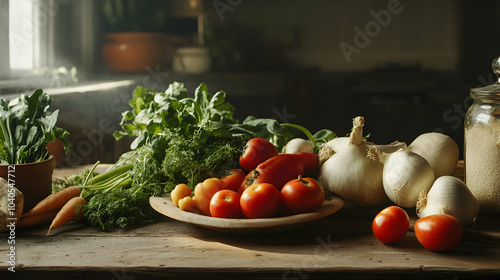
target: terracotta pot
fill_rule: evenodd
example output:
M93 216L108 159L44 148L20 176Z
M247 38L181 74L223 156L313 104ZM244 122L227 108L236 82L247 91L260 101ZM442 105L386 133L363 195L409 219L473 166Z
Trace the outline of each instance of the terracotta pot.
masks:
M138 72L146 72L148 68L155 70L158 66L167 63L166 59L169 52L166 35L162 33L148 33L133 32L129 33L110 33L104 35L105 42L102 48L103 57L108 68L111 72L131 73Z
M23 213L34 207L37 203L52 193L52 176L55 165L54 157L51 155L48 159L40 162L23 164L5 165L0 165L0 177L1 177L8 181L10 172L10 183L14 182L14 186L24 194L24 204Z
M62 163L64 160L65 155L64 146L63 142L59 139L56 139L56 140L47 144L46 147L49 152L49 154L53 155L55 160L56 164Z

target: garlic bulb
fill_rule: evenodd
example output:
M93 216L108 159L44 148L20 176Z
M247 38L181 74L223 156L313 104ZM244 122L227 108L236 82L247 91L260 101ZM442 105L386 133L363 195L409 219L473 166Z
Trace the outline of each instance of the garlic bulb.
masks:
M369 148L363 138L364 117L356 117L353 121L353 130L346 145L335 150L331 157L326 160L320 169L318 180L326 190L330 191L339 196L343 199L359 206L365 207L376 206L388 201L383 188L382 181L382 175L383 165L379 160L376 153L374 152L375 148ZM341 142L347 140L337 140Z
M312 144L308 141L301 138L296 138L292 139L287 143L283 149L283 153L292 154L303 152L314 153L314 150Z
M408 151L401 150L391 154L384 160L383 177L383 186L386 194L392 202L402 207L415 207L420 193L430 189L434 181L434 173L429 163L422 157L415 153Z
M12 229L8 226L12 223L12 218L18 222L23 212L24 202L24 194L15 187L7 183L9 182L0 176L0 233Z
M420 218L436 214L448 214L453 216L459 220L463 226L467 226L473 222L479 209L479 203L464 182L457 178L452 176L443 176L436 179L430 190L427 192L423 191L420 195L416 206L417 216Z
M447 175L453 175L455 171L459 157L459 148L455 141L450 137L444 134L435 132L425 133L419 136L410 144L409 149L411 151L418 154L427 160L433 169L436 178Z

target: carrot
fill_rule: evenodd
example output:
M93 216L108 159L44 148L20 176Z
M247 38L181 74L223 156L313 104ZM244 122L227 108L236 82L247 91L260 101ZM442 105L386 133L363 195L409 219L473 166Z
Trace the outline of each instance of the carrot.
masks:
M78 196L70 199L61 209L57 214L53 220L49 228L47 235L49 235L51 229L57 228L66 223L72 220L80 220L83 216L83 206L87 204L85 200L82 197Z
M36 214L28 216L22 216L19 221L16 225L16 227L21 228L26 228L42 224L51 222L54 219L57 214L59 210L57 209L58 210L54 210L47 212L43 212L39 214Z
M48 196L27 212L23 214L23 217L31 216L49 212L60 209L72 198L79 196L81 193L81 189L77 186L70 186Z

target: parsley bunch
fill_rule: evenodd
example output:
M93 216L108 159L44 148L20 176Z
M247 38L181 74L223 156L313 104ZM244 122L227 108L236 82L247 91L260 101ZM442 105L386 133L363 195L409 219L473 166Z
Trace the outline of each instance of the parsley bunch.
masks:
M122 156L115 166L133 164L127 175L132 183L124 187L110 187L90 194L84 211L86 219L92 224L104 230L110 230L116 227L127 228L138 226L153 221L156 212L149 206L149 197L162 195L169 192L179 183L186 183L193 188L199 182L209 177L218 177L235 167L243 141L243 137L235 137L227 130L226 125L237 123L233 116L234 107L224 101L225 93L221 91L211 96L203 84L197 88L193 98L188 97L188 93L182 84L173 82L165 92L150 91L141 87L137 87L130 102L132 109L123 113L122 130L114 133L117 140L125 136L136 137L131 146L132 150Z

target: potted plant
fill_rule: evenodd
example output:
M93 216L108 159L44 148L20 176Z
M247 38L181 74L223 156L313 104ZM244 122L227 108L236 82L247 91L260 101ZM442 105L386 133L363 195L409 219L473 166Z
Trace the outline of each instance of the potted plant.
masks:
M112 72L146 72L148 68L155 69L159 65L165 64L168 53L166 35L163 31L166 20L165 1L155 0L146 1L132 0L103 0L102 4L103 26L105 31L102 52L104 60L108 68Z
M49 107L52 100L48 94L39 89L30 96L22 95L9 101L0 98L0 176L6 180L24 194L24 211L29 210L41 200L52 193L52 175L55 164L54 158L50 153L46 145L58 139L63 143L67 152L71 143L65 138L70 134L64 129L56 126L59 110L49 111Z

